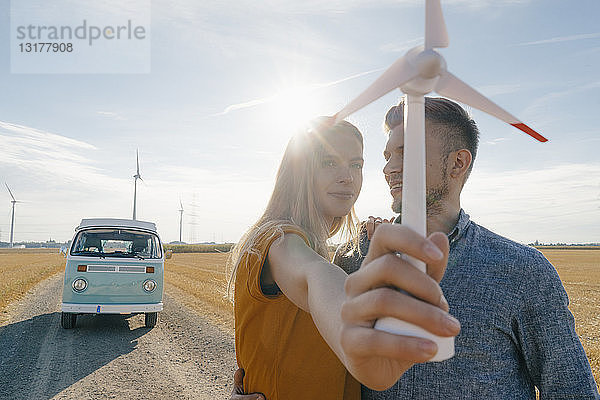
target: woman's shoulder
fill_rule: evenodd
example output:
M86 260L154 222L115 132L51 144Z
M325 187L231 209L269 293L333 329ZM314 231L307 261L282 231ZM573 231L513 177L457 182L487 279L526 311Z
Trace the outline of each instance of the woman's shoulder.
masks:
M236 293L240 296L240 292L237 288L246 288L252 297L263 302L272 298L272 293L265 291L265 277L268 282L273 279L268 279L270 276L268 264L268 256L276 248L281 254L282 248L277 246L279 239L285 238L289 238L288 234L298 235L293 239L303 240L308 246L308 240L303 230L298 226L290 222L291 221L270 221L256 226L248 233L244 247L240 252L238 268L236 272Z
M270 221L259 227L256 234L255 247L266 248L270 247L274 240L278 239L285 236L285 234L294 234L300 236L308 245L309 243L308 236L302 228L290 221L282 220L277 221Z

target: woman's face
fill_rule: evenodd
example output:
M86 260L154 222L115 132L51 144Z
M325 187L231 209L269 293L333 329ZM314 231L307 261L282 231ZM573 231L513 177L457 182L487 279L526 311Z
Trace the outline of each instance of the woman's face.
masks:
M318 209L329 223L333 223L333 218L345 216L349 213L359 194L362 186L362 169L364 161L362 155L363 148L358 139L351 133L336 133L327 138L323 156L318 160L314 176L314 193Z

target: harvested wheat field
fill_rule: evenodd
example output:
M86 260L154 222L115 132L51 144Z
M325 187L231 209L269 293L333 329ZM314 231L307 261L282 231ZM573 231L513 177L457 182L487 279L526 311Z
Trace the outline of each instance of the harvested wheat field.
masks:
M229 330L233 335L233 307L231 302L226 298L228 277L225 270L226 261L228 257L228 253L175 253L172 258L165 261L165 280L168 285L167 290L173 290L173 287L186 295L182 297L188 306L192 307L224 328Z
M600 249L591 250L559 249L550 249L546 248L540 250L556 268L569 296L570 304L569 308L575 317L576 329L590 362L596 382L600 388Z
M4 319L5 307L10 303L22 297L25 293L39 282L51 276L64 269L65 263L65 258L58 253L58 249L0 249L0 324Z

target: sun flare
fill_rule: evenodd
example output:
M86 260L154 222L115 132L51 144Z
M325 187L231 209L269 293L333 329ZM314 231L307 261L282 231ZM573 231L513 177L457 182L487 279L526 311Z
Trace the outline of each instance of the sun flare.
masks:
M273 96L273 100L269 104L267 110L272 126L278 133L291 136L299 130L305 127L310 120L318 116L326 115L322 101L317 90L309 85L290 87L279 91Z

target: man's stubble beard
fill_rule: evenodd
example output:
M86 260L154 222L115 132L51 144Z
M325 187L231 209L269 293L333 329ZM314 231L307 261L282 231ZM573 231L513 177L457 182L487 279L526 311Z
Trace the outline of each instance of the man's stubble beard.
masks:
M427 217L439 215L444 211L443 202L447 199L449 192L449 187L445 167L442 173L442 181L436 188L428 188L426 194L426 203ZM401 197L393 199L392 210L401 216L402 212L402 198Z

